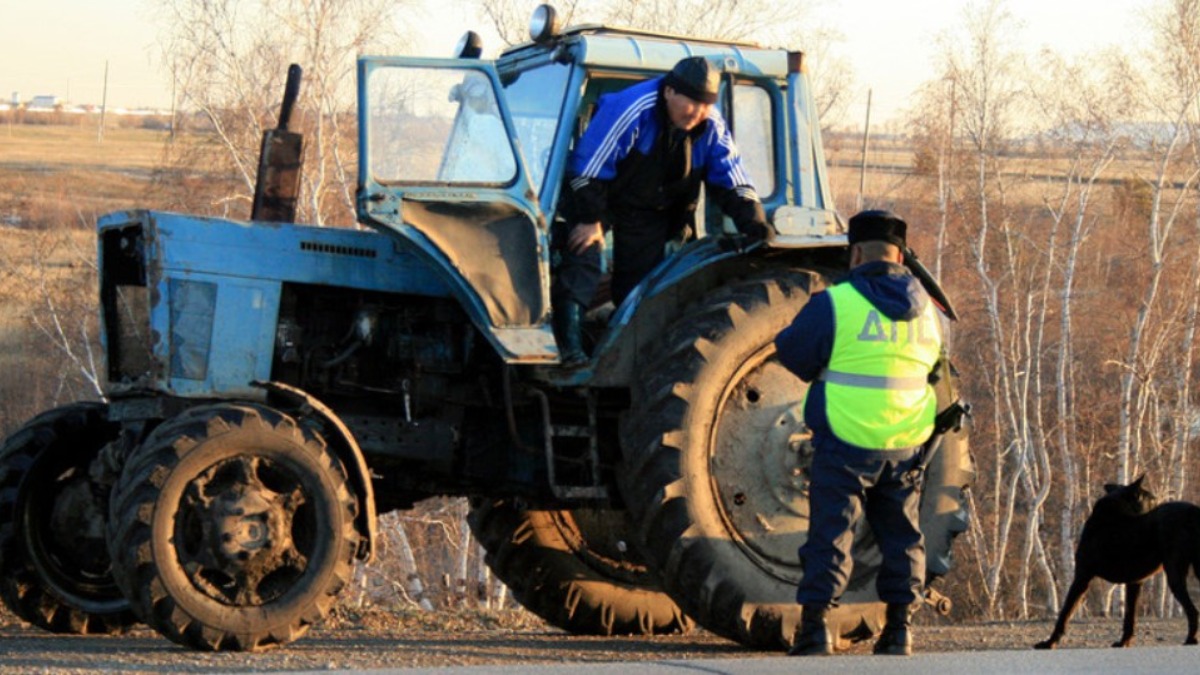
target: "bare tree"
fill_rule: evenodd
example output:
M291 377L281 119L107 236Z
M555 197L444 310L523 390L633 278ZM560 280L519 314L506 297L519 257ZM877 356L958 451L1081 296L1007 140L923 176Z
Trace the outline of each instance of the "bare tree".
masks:
M315 223L353 223L356 157L354 77L356 55L373 49L399 46L391 19L400 5L396 0L284 0L268 3L245 3L234 0L160 1L163 60L178 85L182 108L198 111L204 128L193 143L173 144L176 164L185 167L210 166L209 172L229 181L230 190L215 193L209 211L220 215L246 217L252 197L262 130L275 125L288 62L300 63L305 71L304 85L293 119L305 137L305 175L298 219Z
M995 449L986 483L991 492L987 502L993 518L986 530L977 522L971 536L982 571L987 615L996 615L1011 531L1018 520L1018 496L1035 501L1044 497L1034 473L1047 465L1036 453L1030 433L1031 374L1026 361L1031 347L1030 316L1036 313L1037 296L1025 290L1009 294L1005 289L1023 283L1033 267L1026 258L1020 235L1004 209L1006 189L1002 168L1007 137L1012 133L1021 88L1015 69L1019 61L1004 37L1013 33L1012 19L997 0L993 0L982 7L971 6L965 14L966 45L947 42L943 57L944 79L953 82L958 106L953 137L963 139L971 158L970 183L964 184L952 208L962 214L967 254L987 325L982 340L987 349L977 356L990 368L987 385L994 398L991 412ZM1026 538L1026 555L1035 548L1035 536ZM1033 532L1037 529L1036 517L1026 521Z
M6 231L0 254L0 303L2 355L0 359L0 426L10 432L37 412L71 402L103 398L104 372L99 341L98 316L94 309L97 281L94 241L90 233L65 223L52 227L48 226ZM80 223L87 222L83 213L75 214Z
M709 0L564 0L554 3L563 25L602 24L627 27L662 33L736 41L749 41L804 50L810 58L810 76L823 129L827 130L844 116L854 84L853 70L848 60L836 54L835 47L843 36L814 20L808 3L787 3L768 0L740 0L736 2L713 2ZM534 9L543 0L459 0L466 6L477 10L507 46L528 40L528 21Z
M1040 137L1051 156L1065 156L1065 168L1044 185L1043 203L1052 223L1047 253L1046 295L1048 299L1057 287L1058 324L1056 342L1045 355L1052 360L1053 376L1047 377L1054 406L1048 407L1054 421L1041 427L1055 431L1041 442L1054 446L1062 474L1062 494L1057 546L1059 550L1057 584L1051 583L1046 598L1046 611L1058 610L1057 590L1063 590L1074 574L1073 548L1081 525L1081 496L1088 492L1080 462L1080 452L1078 371L1093 362L1077 344L1086 338L1076 335L1074 321L1082 249L1098 220L1095 198L1102 178L1109 173L1116 158L1128 149L1127 138L1120 131L1120 123L1131 115L1132 92L1120 73L1124 61L1117 61L1112 68L1096 67L1103 61L1090 57L1082 63L1067 63L1052 53L1044 53L1033 87L1038 116L1045 128Z
M1170 0L1152 20L1155 37L1154 49L1147 53L1146 61L1151 67L1150 73L1131 73L1132 79L1146 84L1136 97L1146 105L1141 117L1154 123L1141 126L1139 142L1148 148L1152 169L1140 178L1150 193L1150 209L1145 221L1146 249L1150 267L1122 367L1118 449L1120 466L1119 479L1126 482L1138 464L1142 449L1144 422L1153 411L1150 406L1157 400L1154 367L1159 364L1160 348L1165 342L1154 335L1169 325L1160 294L1168 273L1169 254L1178 241L1175 226L1183 214L1200 172L1193 145L1188 145L1200 128L1200 40L1195 27L1200 24L1200 0Z

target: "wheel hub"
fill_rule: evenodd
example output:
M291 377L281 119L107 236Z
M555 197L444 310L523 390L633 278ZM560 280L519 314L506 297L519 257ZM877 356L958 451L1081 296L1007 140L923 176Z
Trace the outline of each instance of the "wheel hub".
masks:
M767 348L750 358L732 379L720 404L714 421L711 466L718 504L735 539L759 565L789 583L800 578L797 551L808 528L808 471L812 456L811 434L804 423L800 398L804 391L802 383L774 359L773 349Z
M270 556L291 547L290 517L287 511L283 508L278 494L264 488L221 495L214 504L212 514L219 553L228 564L236 567L243 566L255 555Z
M103 506L93 493L90 483L77 475L58 491L51 508L49 523L54 557L73 568L86 578L100 578L108 573L108 564L105 528L106 521Z
M225 603L240 606L262 605L281 596L307 569L308 558L299 548L294 535L298 514L306 513L303 481L285 466L259 457L242 455L219 462L192 480L181 503L180 515L183 531L176 544L181 563L193 585L210 597Z
M714 419L712 471L718 502L732 536L754 562L784 582L797 583L802 575L797 549L806 541L809 524L809 472L813 455L812 434L803 421L802 400L805 385L774 359L774 350L768 347L749 359L730 382ZM863 519L855 529L855 570L850 584L876 564L879 557L870 528Z

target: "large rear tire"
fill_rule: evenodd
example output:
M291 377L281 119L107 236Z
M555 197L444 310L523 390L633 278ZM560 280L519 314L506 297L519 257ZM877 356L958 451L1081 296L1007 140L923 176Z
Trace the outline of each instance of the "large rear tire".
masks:
M287 644L299 638L330 610L339 591L349 582L359 536L353 523L358 504L349 489L345 468L318 435L281 412L262 406L224 404L188 412L165 422L129 457L113 496L110 522L114 525L111 545L115 577L140 618L171 640L194 649L256 651Z
M508 586L517 601L550 624L577 635L649 635L688 632L694 625L661 589L658 580L637 553L625 512L587 509L563 510L531 510L519 507L510 500L474 500L468 522L486 552L486 560L493 573Z
M109 486L97 483L91 476L91 466L105 445L119 437L120 426L109 422L107 405L97 402L82 402L44 412L7 437L0 451L0 595L8 608L21 619L51 632L69 634L109 634L123 632L137 621L112 577L106 535Z
M800 611L793 598L802 572L796 552L806 537L808 523L807 470L812 456L811 436L802 418L803 383L776 361L773 338L791 322L820 281L815 274L777 273L736 283L707 297L678 321L646 363L647 379L636 388L622 436L627 465L620 472L622 492L638 527L639 542L664 579L664 588L700 626L755 648L780 649L791 645ZM854 570L847 590L830 614L830 626L840 641L866 639L880 631L884 608L873 585L882 558L869 528L863 522L855 533ZM922 507L929 559L949 563L949 540L966 525L961 494L970 477L957 467L968 459L965 442L945 444L938 471L928 474L929 490L937 495L935 512Z

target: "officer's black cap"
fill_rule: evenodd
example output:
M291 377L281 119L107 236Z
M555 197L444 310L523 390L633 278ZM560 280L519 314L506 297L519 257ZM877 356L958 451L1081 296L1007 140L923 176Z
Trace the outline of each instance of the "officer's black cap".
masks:
M867 210L854 215L849 221L848 240L851 245L867 241L883 241L896 245L902 249L906 248L906 222L894 213L886 210Z
M665 78L664 84L671 87L676 91L696 101L711 104L717 102L720 80L720 73L705 57L695 56L685 58L679 61Z

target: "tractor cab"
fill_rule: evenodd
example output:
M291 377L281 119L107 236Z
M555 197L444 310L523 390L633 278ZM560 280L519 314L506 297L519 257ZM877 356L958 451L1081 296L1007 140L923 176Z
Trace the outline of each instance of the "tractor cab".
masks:
M365 224L398 235L428 256L482 333L507 363L554 364L559 357L550 323L550 226L557 208L569 152L590 119L600 96L665 73L683 57L701 55L721 65L723 84L718 107L734 132L745 164L780 235L775 248L844 247L843 231L832 209L817 128L800 54L746 43L721 43L604 26L580 26L563 31L535 16L530 42L507 49L496 61L480 60L474 41L459 58L362 57L359 62L360 162L359 220ZM601 334L593 351L593 368L607 361L606 373L627 372L639 342L610 327L632 324L645 304L685 279L735 255L703 238L733 229L717 208L700 208L693 229L699 239L665 260L613 314L609 329Z

